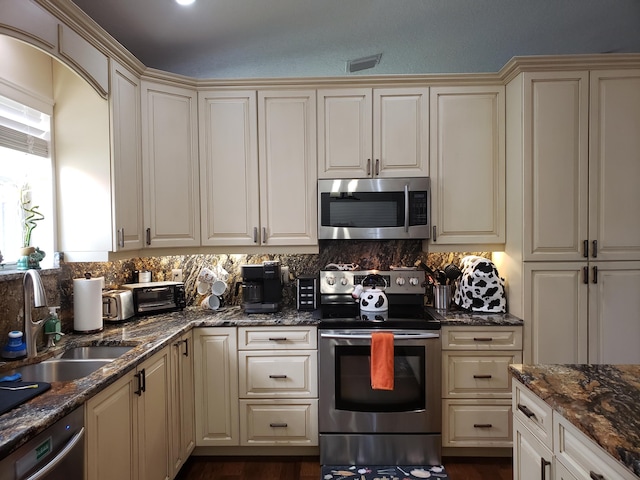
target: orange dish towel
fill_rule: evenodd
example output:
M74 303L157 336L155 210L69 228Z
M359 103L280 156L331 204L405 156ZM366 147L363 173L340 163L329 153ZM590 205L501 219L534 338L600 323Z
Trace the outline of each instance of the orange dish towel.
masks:
M394 337L393 333L387 332L373 332L371 335L371 385L372 389L383 390L394 390Z

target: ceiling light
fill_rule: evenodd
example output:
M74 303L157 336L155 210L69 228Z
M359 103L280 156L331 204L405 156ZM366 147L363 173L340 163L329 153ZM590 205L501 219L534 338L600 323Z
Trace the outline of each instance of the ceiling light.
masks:
M196 1L194 0L175 0L178 4L183 6L190 5Z
M382 53L372 56L351 60L347 62L347 72L351 73L354 72L372 68L376 66L379 63Z

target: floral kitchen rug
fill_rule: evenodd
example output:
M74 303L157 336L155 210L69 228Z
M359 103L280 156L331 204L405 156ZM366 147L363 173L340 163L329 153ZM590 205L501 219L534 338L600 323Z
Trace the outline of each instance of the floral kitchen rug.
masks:
M448 480L448 477L443 466L337 466L329 466L323 465L321 471L321 480L414 480L431 478L435 480Z

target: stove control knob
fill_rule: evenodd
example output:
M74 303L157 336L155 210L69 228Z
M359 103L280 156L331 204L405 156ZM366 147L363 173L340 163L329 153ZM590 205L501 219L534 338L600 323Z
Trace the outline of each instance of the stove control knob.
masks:
M340 284L343 286L349 285L348 284L348 279L346 277L342 277L340 280Z
M332 286L333 285L335 284L335 277L331 276L327 276L326 279L327 284Z
M415 286L417 286L419 283L419 279L416 277L411 277L409 280L410 285Z
M402 286L405 285L406 281L405 278L401 277L399 277L396 279L396 283L398 286Z

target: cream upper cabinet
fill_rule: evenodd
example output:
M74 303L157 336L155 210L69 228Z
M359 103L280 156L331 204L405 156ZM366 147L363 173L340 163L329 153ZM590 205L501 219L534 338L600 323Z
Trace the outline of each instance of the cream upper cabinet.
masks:
M637 219L640 211L640 189L637 184L640 177L640 84L640 69L630 70L619 70L591 71L590 76L589 194L589 228L590 258L600 260L640 260L640 223Z
M432 234L429 248L464 244L497 245L505 243L505 92L503 86L466 86L462 87L432 87L430 93L431 136L430 141L431 154L430 158Z
M317 245L317 171L316 140L316 93L312 90L258 91L258 160L260 199L259 209L260 215L260 223L257 236L262 245L271 246L294 245ZM259 205L250 205L251 210Z
M202 208L202 245L223 246L258 246L317 245L317 233L315 92L310 90L274 91L207 91L199 93L201 202Z
M383 177L425 176L429 174L428 154L429 106L429 88L399 87L375 89L368 88L324 89L318 90L318 178L358 178Z
M140 97L140 78L113 60L111 66L111 91L110 96L111 120L112 166L113 242L113 251L135 250L144 247L143 226L142 173L141 146Z
M51 52L57 50L58 42L58 20L51 14L34 2L19 0L3 0L0 4L0 26L6 25L15 36L22 39L28 43L37 45L44 50Z
M149 247L184 247L200 245L199 171L198 166L197 98L195 91L187 88L181 88L142 80L142 145L145 245Z
M257 105L257 95L255 91L205 91L199 93L200 164L202 245L254 245L254 232L260 225L259 209L260 199L258 162Z

